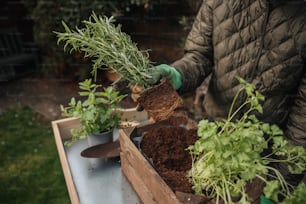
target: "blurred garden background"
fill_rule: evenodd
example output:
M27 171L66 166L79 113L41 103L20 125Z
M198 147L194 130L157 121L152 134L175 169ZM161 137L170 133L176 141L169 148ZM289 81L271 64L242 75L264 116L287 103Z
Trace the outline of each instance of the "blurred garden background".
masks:
M117 24L122 24L122 31L129 34L140 50L149 50L151 60L157 64L164 63L170 63L182 56L184 42L200 4L201 0L52 0L9 0L1 1L0 12L0 150L1 154L0 177L0 204L19 203L70 203L51 128L51 121L61 118L59 104L67 104L72 96L77 95L78 87L78 82L90 76L91 60L83 58L83 53L68 53L63 51L63 45L57 45L56 35L52 31L63 31L61 20L65 21L70 27L81 26L81 22L88 19L93 10L98 15L114 16ZM98 80L104 85L112 83L113 79L107 71L99 71ZM183 98L192 104L193 92Z

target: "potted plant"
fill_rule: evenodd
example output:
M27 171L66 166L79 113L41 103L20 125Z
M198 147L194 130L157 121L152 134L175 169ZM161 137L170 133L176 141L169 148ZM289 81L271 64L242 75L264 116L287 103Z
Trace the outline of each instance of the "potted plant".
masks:
M92 83L92 79L87 79L79 83L80 92L79 93L80 97L85 97L84 101L78 100L78 102L75 98L71 98L70 103L65 107L61 104L61 111L63 116L68 117L74 117L79 118L81 126L78 128L71 129L72 136L71 140L65 142L65 145L70 145L79 139L89 138L89 144L92 145L96 144L95 140L99 140L101 144L102 143L111 142L113 138L112 133L113 129L120 126L121 115L122 113L114 110L121 107L117 104L126 96L124 95L120 95L118 91L113 90L110 86L100 90L101 86L96 84Z
M104 69L109 70L117 74L120 80L127 81L129 86L133 85L144 87L144 91L140 95L140 97L137 101L148 113L153 119L161 120L164 119L172 113L178 107L182 106L183 102L181 98L166 79L162 83L152 87L147 80L151 78L150 71L154 67L149 59L149 55L147 51L142 51L138 50L137 46L126 33L122 32L120 25L115 26L113 17L98 17L94 12L88 20L83 20L84 28L81 29L77 27L75 31L70 29L64 21L62 23L65 29L65 33L55 32L58 38L58 44L63 41L65 42L64 46L64 50L70 49L70 52L76 51L80 51L85 53L84 57L93 59L92 73L96 81L97 77L97 73L98 69Z

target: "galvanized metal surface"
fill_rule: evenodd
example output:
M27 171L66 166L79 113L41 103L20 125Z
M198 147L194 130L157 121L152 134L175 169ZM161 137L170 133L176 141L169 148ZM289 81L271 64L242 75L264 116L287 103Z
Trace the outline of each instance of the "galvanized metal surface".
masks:
M122 204L136 204L141 203L137 195L123 174L121 168L119 158L108 159L98 158L85 158L80 155L81 152L88 147L87 140L80 140L71 146L65 148L66 155L69 162L71 172L79 198L81 204Z

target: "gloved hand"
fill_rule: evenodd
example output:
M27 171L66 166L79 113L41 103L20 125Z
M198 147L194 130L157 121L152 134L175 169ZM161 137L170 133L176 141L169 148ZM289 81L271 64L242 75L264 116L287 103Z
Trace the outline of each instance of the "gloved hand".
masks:
M156 84L163 78L167 78L170 82L175 90L179 89L182 85L182 77L180 73L174 68L170 66L165 64L161 64L161 65L156 66L150 70L150 75L151 73L152 78L148 80L148 84L149 83L153 85Z

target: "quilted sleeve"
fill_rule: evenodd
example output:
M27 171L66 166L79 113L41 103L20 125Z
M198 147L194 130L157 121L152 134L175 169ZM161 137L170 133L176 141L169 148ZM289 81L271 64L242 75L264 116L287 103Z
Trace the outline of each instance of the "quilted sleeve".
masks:
M171 66L175 67L181 74L183 80L183 84L179 91L182 92L193 90L200 85L203 81L209 74L212 68L213 55L212 42L212 10L210 6L204 1L195 19L194 23L190 32L187 37L184 49L184 56L180 59L172 64Z
M306 29L306 24L304 27L304 31L300 38L299 44L302 45L300 52L303 60L304 66L304 73L299 85L297 94L291 111L289 117L287 125L286 136L291 143L292 141L292 144L305 146L304 147L306 148L306 33L305 29Z
M294 102L291 113L290 112L289 119L287 125L286 137L290 140L289 141L296 145L301 145L305 147L306 149L306 73L304 73L303 79L302 79L299 87L297 96Z

